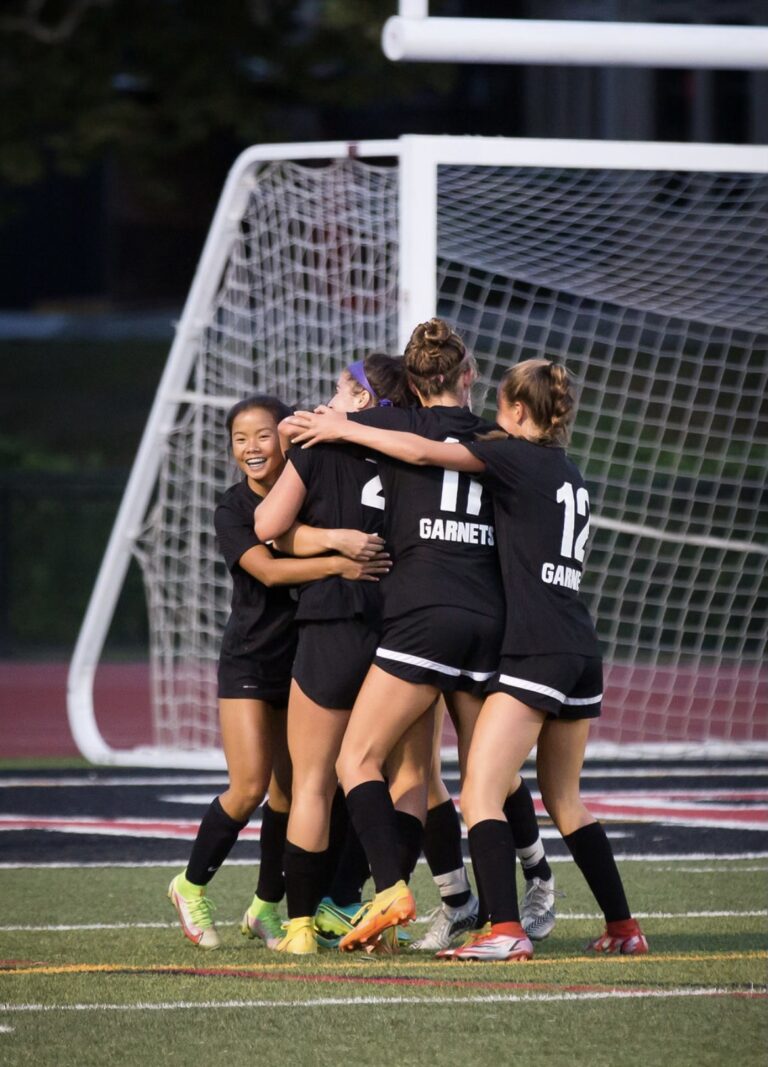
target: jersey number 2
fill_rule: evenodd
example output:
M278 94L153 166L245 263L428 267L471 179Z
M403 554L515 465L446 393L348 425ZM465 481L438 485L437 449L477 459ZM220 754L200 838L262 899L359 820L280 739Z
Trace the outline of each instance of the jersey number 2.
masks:
M568 558L575 558L578 562L583 562L585 554L585 547L589 531L589 519L585 524L574 544L575 524L575 515L588 516L589 501L588 490L584 487L579 487L575 495L572 483L566 481L557 491L556 498L558 502L564 504L564 520L560 554Z

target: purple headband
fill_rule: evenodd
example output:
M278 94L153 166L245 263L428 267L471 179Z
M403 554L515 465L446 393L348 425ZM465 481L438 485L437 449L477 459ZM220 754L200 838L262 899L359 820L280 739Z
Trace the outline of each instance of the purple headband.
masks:
M353 377L358 384L368 391L372 398L379 407L393 406L391 400L387 399L379 399L375 391L368 380L364 370L364 362L361 360L351 364L346 368L348 373Z

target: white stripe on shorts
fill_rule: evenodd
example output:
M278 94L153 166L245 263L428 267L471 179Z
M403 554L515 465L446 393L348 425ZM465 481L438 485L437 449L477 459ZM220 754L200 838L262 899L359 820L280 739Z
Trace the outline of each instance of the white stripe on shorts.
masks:
M551 697L557 700L561 703L565 703L566 695L550 687L523 679L503 674L499 674L499 681L503 684L511 687L520 688Z
M602 693L594 697L586 698L568 698L565 694L550 687L523 679L510 676L501 673L498 680L503 684L511 687L520 688L554 698L564 705L575 706L581 706L599 703L602 699Z
M491 678L495 672L478 672L458 669L423 658L378 647L375 655L385 659L393 660L415 666L433 670L454 677L465 675L475 681L485 681Z

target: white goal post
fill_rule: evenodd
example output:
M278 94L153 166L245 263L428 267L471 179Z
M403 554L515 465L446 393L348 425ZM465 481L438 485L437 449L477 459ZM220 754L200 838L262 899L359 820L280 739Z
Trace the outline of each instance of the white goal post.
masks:
M456 62L475 63L622 66L759 70L768 69L768 26L657 22L643 23L625 21L448 17L429 17L429 0L400 0L398 14L387 19L382 32L382 52L392 61Z
M492 413L496 383L509 363L536 355L564 360L582 384L573 450L590 486L594 528L582 590L597 619L606 659L606 699L593 750L726 754L768 751L767 641L768 461L768 151L766 147L407 136L396 141L257 146L239 156L226 182L178 328L79 636L69 671L68 712L80 752L97 764L223 767L217 728L215 666L229 599L229 580L213 539L212 518L216 498L235 477L223 431L223 409L250 392L273 392L291 404L322 401L341 367L373 349L400 351L414 324L438 312L460 329L479 362L476 408ZM116 749L105 742L93 696L94 678L130 559L140 563L147 593L154 739L142 749Z

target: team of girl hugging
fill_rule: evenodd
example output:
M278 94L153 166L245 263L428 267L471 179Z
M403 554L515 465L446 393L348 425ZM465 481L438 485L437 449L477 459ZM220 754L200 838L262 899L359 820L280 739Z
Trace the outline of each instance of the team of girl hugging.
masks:
M573 386L565 367L539 358L513 365L499 384L497 424L486 424L468 408L476 368L459 335L439 318L416 327L401 359L374 353L344 370L329 405L293 413L274 397L252 396L233 406L225 422L241 480L226 491L214 515L217 538L233 581L232 610L222 643L218 674L220 725L230 784L205 812L187 867L168 887L186 936L203 949L220 945L205 889L258 805L263 804L259 880L240 930L277 951L304 955L328 946L391 954L403 944L451 959L527 960L555 925L555 887L521 768L534 747L541 799L605 916L605 931L586 946L593 953L643 954L648 944L630 910L608 838L581 800L579 782L590 723L601 712L602 666L594 626L578 594L589 519L589 498L582 476L565 451L574 414ZM476 896L463 865L459 816L440 776L440 740L446 711L456 730L461 780L460 808L467 825ZM417 916L409 879L423 849L441 897L422 938L411 942L402 928ZM521 907L516 888L516 859L526 878ZM360 902L367 877L375 883L372 900ZM285 895L288 922L281 922L278 906Z

